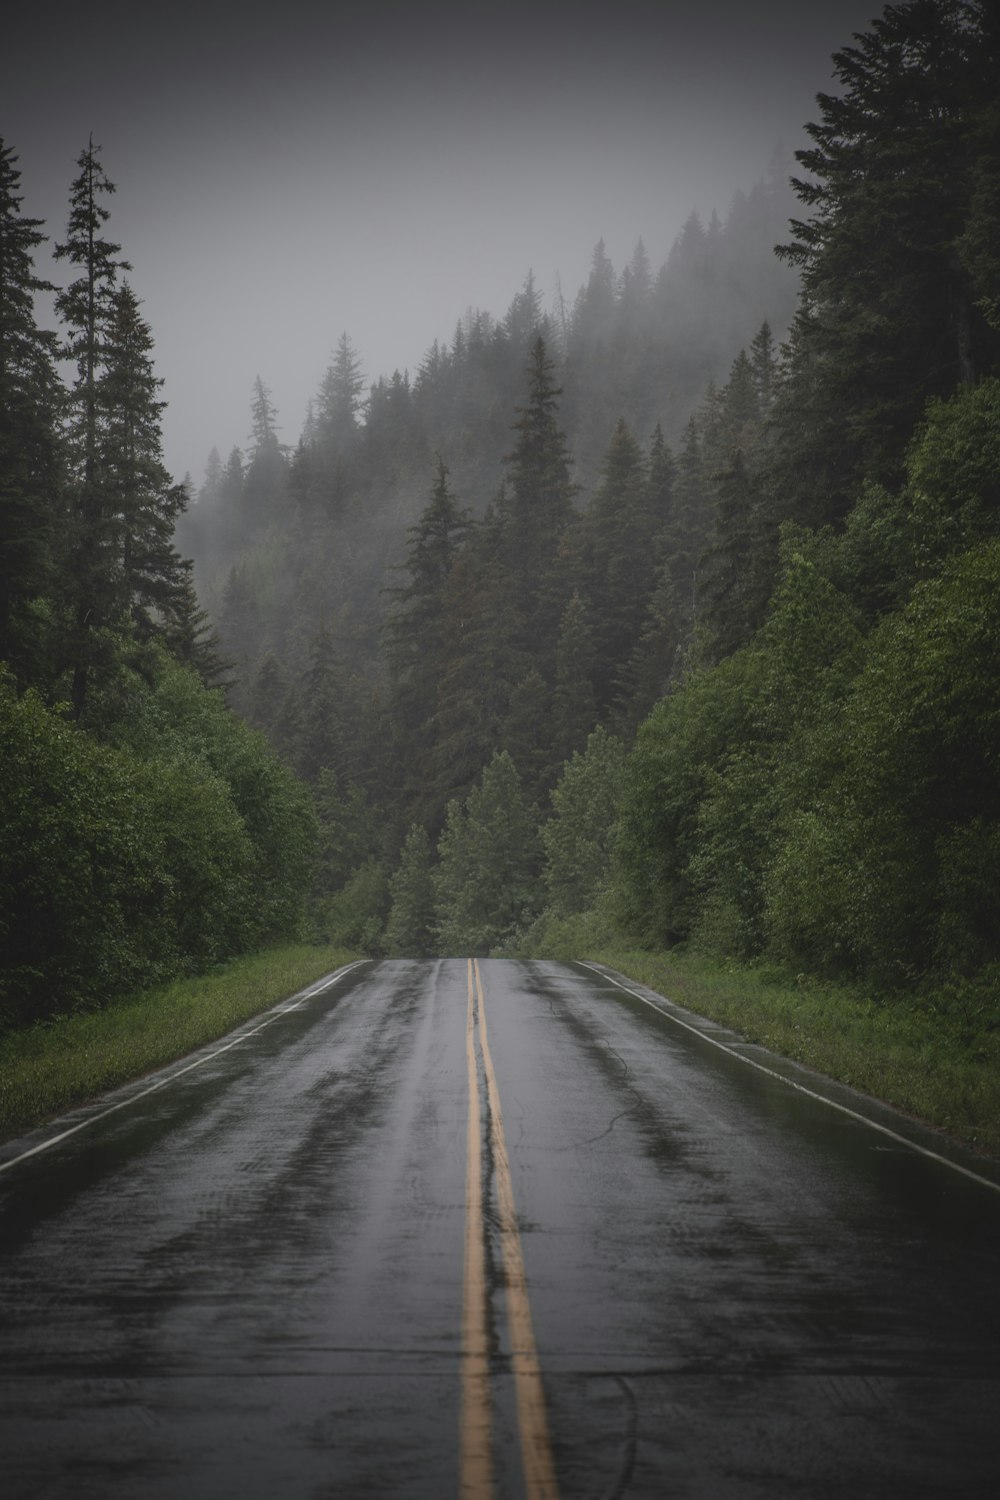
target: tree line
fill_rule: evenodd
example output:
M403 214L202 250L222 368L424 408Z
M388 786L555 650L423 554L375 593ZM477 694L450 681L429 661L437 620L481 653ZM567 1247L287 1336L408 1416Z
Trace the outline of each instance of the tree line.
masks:
M782 337L763 319L683 421L656 424L640 439L634 410L613 415L623 344L594 343L584 384L595 397L589 442L604 418L605 444L591 482L568 441L566 416L585 404L577 386L586 290L563 327L533 314L506 444L488 488L468 482L459 427L433 460L418 454L432 481L382 592L379 617L358 627L366 649L348 658L344 622L329 618L313 639L306 718L326 703L326 729L296 716L292 654L272 646L245 689L248 705L316 786L325 847L325 920L377 952L551 951L611 933L658 946L685 943L745 960L781 960L799 971L857 979L882 994L952 985L981 1021L993 1013L998 943L997 681L1000 433L1000 140L995 100L998 39L994 9L984 4L918 0L891 8L834 58L841 92L823 96L794 184L800 206L779 256L799 273L799 302ZM302 503L347 517L353 500L379 494L321 456L323 439L305 434L281 500L293 529ZM377 432L382 403L411 401L402 382L373 391L370 417ZM622 319L631 282L611 279L607 316ZM342 341L340 391L357 368Z
M232 938L178 937L146 966L221 949L290 919L308 866L314 931L375 954L568 953L622 938L659 947L682 943L748 961L782 961L800 972L855 978L881 993L952 986L979 1025L995 1011L1000 861L996 768L1000 430L1000 139L994 89L1000 41L993 7L976 0L914 0L890 8L834 60L841 92L822 96L798 170L792 225L774 175L707 228L692 218L655 277L641 245L620 276L598 246L587 286L547 311L530 275L503 320L470 310L416 372L367 383L347 334L341 338L294 447L285 444L271 391L254 382L248 450L212 457L194 505L171 513L220 637L214 649L179 553L148 544L144 574L124 574L130 511L107 489L113 424L94 392L88 417L86 349L79 345L73 441L52 423L53 395L32 397L36 436L3 450L42 456L5 491L31 521L4 532L32 563L5 619L12 712L54 715L60 736L134 759L157 742L176 766L238 783L221 743L241 748L274 782L236 806L296 809L260 818L254 838L276 838L279 917L251 913ZM116 584L80 610L82 578L61 583L51 497L91 536L94 579L114 556ZM218 670L218 650L232 662L229 701L263 739L183 706ZM142 491L167 526L170 489ZM52 347L37 333L33 369L48 371ZM138 807L152 790L135 781L118 805Z
M164 468L152 337L119 245L105 236L112 185L92 141L79 158L70 194L66 234L53 253L68 273L59 289L35 269L45 226L23 213L17 155L0 139L0 939L0 1025L20 1024L90 1003L254 947L297 927L316 833L310 798L268 747L225 707L217 681L224 670L193 583L192 564L177 551L173 533L188 496ZM53 292L58 331L39 326L35 302Z

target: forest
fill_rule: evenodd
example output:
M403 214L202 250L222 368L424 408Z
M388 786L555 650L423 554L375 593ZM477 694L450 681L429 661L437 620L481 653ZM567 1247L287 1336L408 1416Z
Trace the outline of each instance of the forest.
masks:
M704 224L693 214L657 271L641 243L619 273L598 244L587 284L546 308L531 274L503 317L468 308L416 369L367 382L348 333L341 334L296 443L288 445L265 378L248 389L248 449L210 456L199 488L176 484L163 468L152 342L118 246L103 238L111 186L93 146L80 155L65 240L54 249L76 280L56 294L58 334L35 324L43 225L23 216L15 152L0 145L0 631L3 788L0 887L3 1023L18 1024L304 930L374 956L583 955L616 938L860 982L883 997L951 986L978 1025L994 1021L1000 958L1000 523L1000 19L986 0L913 0L890 8L835 59L838 93L819 96L808 146Z

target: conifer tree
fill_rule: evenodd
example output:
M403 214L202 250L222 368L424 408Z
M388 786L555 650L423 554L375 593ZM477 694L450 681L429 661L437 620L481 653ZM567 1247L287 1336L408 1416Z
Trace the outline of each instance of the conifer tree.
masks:
M754 483L742 450L737 447L729 464L715 477L716 517L713 536L703 559L699 589L702 654L707 661L717 661L748 642L759 620L758 609L760 602L753 593L756 536L755 517L757 500Z
M616 722L623 734L633 733L655 704L681 680L691 644L691 611L687 585L681 598L669 558L662 563L647 609L639 640L623 674L619 713Z
M770 484L775 521L792 514L813 524L843 519L863 478L897 486L911 433L927 402L998 368L1000 336L985 317L975 268L966 255L968 230L976 223L985 162L978 147L986 121L995 118L1000 39L991 5L975 0L912 0L888 7L865 34L833 56L839 92L819 95L820 119L807 128L814 145L796 154L804 172L793 186L809 216L792 222L793 241L779 251L800 270L804 296L792 330L789 361L782 383L782 420Z
M644 456L624 419L619 420L605 457L601 483L584 516L581 533L585 587L588 594L595 649L595 690L599 713L604 714L612 702L621 668L636 644L654 576L655 564L654 544L655 528L647 506L647 476Z
M365 382L360 357L354 349L348 334L345 330L340 336L334 357L323 377L314 409L315 432L319 441L328 447L345 455L349 453L357 436L362 394Z
M532 804L539 805L555 780L557 772L557 761L552 748L553 711L553 691L536 667L532 667L521 680L514 684L508 699L501 734L502 748L508 752L519 769L525 795Z
M193 668L207 687L227 687L231 681L232 664L221 651L217 630L207 610L200 606L192 574L192 565L189 559L181 559L182 572L177 586L172 590L170 608L162 627L165 642L172 655L179 661Z
M120 616L129 615L142 637L165 632L169 623L184 615L190 627L193 623L189 593L189 566L179 555L173 543L174 525L188 502L185 486L173 482L162 462L160 422L165 403L156 397L163 382L153 373L151 332L139 313L139 303L127 283L113 294L103 369L98 385L98 406L101 419L100 460L116 536L117 560L114 569L121 586Z
M255 378L251 403L251 428L249 460L243 480L242 495L243 513L241 518L244 542L253 538L254 534L279 518L283 512L288 474L285 452L279 439L278 414L269 390L259 375Z
M664 437L661 424L656 423L647 461L647 479L645 491L645 507L650 519L650 526L658 548L662 546L662 539L672 520L674 494L677 466L672 452Z
M405 807L419 808L426 819L431 815L420 793L435 740L440 733L439 694L446 667L447 650L446 609L451 573L470 528L468 512L459 506L449 486L449 471L439 454L435 481L429 501L414 527L410 527L407 557L399 569L406 581L386 591L391 609L383 630L383 642L391 681L391 712L399 766L400 790Z
M53 288L34 273L34 252L45 240L41 221L22 216L18 156L0 139L0 659L11 664L22 681L37 675L38 629L30 618L30 603L53 585L52 533L63 480L62 457L56 418L60 403L60 388L55 369L57 347L55 335L36 326L34 297Z
M423 782L426 813L422 820L431 831L437 829L449 800L466 795L499 745L513 687L530 667L516 640L517 623L510 606L501 556L502 535L494 514L488 513L483 523L457 554L443 594L441 672L437 685L434 730Z
M579 592L575 590L562 616L556 651L556 678L552 710L553 743L557 762L565 762L573 752L581 748L599 718L594 686L595 668L595 651L588 609Z
M769 322L765 319L751 343L749 353L753 384L757 402L759 420L764 421L770 414L773 402L778 371L778 360L774 338Z
M345 722L348 714L342 669L335 653L331 635L325 620L321 622L310 643L308 665L301 684L300 699L300 720L294 751L295 767L306 782L315 782L324 767L334 767L343 782L347 780L349 767L348 735Z
M689 629L693 627L695 616L695 601L699 564L708 528L709 492L699 424L693 416L685 426L677 461L673 492L672 515L662 538L676 606L687 619Z
M66 330L62 354L76 365L76 377L70 396L67 430L72 477L62 573L66 583L65 660L72 673L71 698L75 717L82 714L93 669L109 660L108 628L115 620L121 594L117 586L118 540L113 497L101 456L99 386L110 338L118 271L132 269L118 258L121 246L101 237L110 213L101 199L114 193L92 141L78 159L79 175L73 180L66 240L55 247L55 256L81 273L56 296L56 308Z
M530 352L528 402L516 409L514 448L506 459L507 478L496 507L502 530L501 562L523 649L548 673L559 619L565 603L565 585L559 570L559 545L573 517L572 499L576 489L570 478L568 449L556 417L561 389L555 384L553 363L548 357L544 340L538 337Z

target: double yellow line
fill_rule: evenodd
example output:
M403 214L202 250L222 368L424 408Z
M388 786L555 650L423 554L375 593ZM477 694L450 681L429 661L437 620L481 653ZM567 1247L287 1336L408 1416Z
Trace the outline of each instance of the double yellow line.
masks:
M507 1313L525 1488L527 1500L559 1500L535 1342L498 1090L488 1043L482 982L478 961L468 961L468 999L466 1037L468 1092L466 1203L462 1336L462 1398L460 1452L460 1500L490 1500L493 1494L492 1435L482 1158L482 1116L476 1043L477 1033L485 1079L497 1206L497 1220L504 1271Z

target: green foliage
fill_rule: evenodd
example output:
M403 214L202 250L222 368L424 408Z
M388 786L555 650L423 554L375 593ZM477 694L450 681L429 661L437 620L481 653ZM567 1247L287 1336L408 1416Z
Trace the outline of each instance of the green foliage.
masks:
M885 620L872 635L864 666L837 716L817 724L804 748L803 779L818 782L812 804L790 819L786 842L768 881L768 922L775 951L823 970L867 973L887 987L911 983L931 970L968 974L1000 957L1000 932L996 919L1000 710L995 665L1000 644L1000 543L991 541L949 561L939 578L917 585L906 608Z
M434 875L438 951L446 955L474 953L484 957L529 922L537 907L537 833L533 812L525 799L514 763L506 752L497 752L463 805L456 799L449 804L446 823L438 844L439 863Z
M252 731L226 709L221 693L205 690L192 673L169 663L158 685L153 706L159 742L170 741L197 757L224 785L250 841L254 865L250 912L255 942L293 932L301 917L303 897L311 876L316 834L315 816L307 790L288 769L281 764L260 735Z
M797 155L805 174L794 185L810 217L792 222L793 244L784 252L801 270L805 296L793 329L790 364L780 385L773 499L783 513L816 524L844 517L865 479L896 487L911 436L929 400L998 370L1000 338L987 319L996 281L996 251L987 244L996 209L996 83L999 37L988 6L959 0L910 0L887 8L855 44L834 54L838 91L819 95L820 119L808 128L814 146Z
M307 795L256 735L227 713L217 693L211 693L186 669L164 660L153 687L136 677L118 699L107 744L68 724L31 691L19 698L8 681L0 689L3 801L0 811L0 936L4 953L2 1000L5 1024L83 1004L100 1004L126 989L295 932L311 868L313 821Z
M5 790L0 810L0 940L4 957L0 982L0 1021L6 1025L104 996L155 976L159 944L144 942L165 889L147 782L139 766L123 755L80 736L30 692L19 699L8 681L0 684L0 782Z
M328 767L320 772L314 791L314 803L318 824L318 841L313 890L321 896L329 895L341 889L355 870L376 853L380 843L381 826L376 812L369 803L362 789L355 784L343 789L340 778L334 770Z
M390 881L391 906L385 934L386 948L390 957L426 958L434 954L434 886L432 876L433 851L425 828L416 824L411 827L403 848L399 864Z
M37 327L34 298L52 287L35 273L34 253L45 240L40 221L22 215L17 158L0 137L0 660L9 661L21 681L30 681L39 670L42 641L34 604L52 582L54 523L63 480L64 457L58 433L59 386L55 371L56 342L54 335Z
M552 793L553 814L541 830L546 859L544 878L552 911L562 916L584 912L593 904L608 873L622 786L625 755L623 744L599 728L588 737L585 751L576 751L564 767L562 777Z
M760 658L745 650L721 662L717 667L695 673L656 706L641 727L625 772L620 830L616 848L616 892L625 928L650 944L669 944L689 936L699 901L690 863L700 844L699 811L715 776L724 769L734 751L752 730L755 694L759 693L762 675Z
M341 889L317 904L315 916L316 935L321 941L362 952L371 958L381 956L384 950L386 919L389 913L390 887L384 866L375 857L370 857L352 873Z

